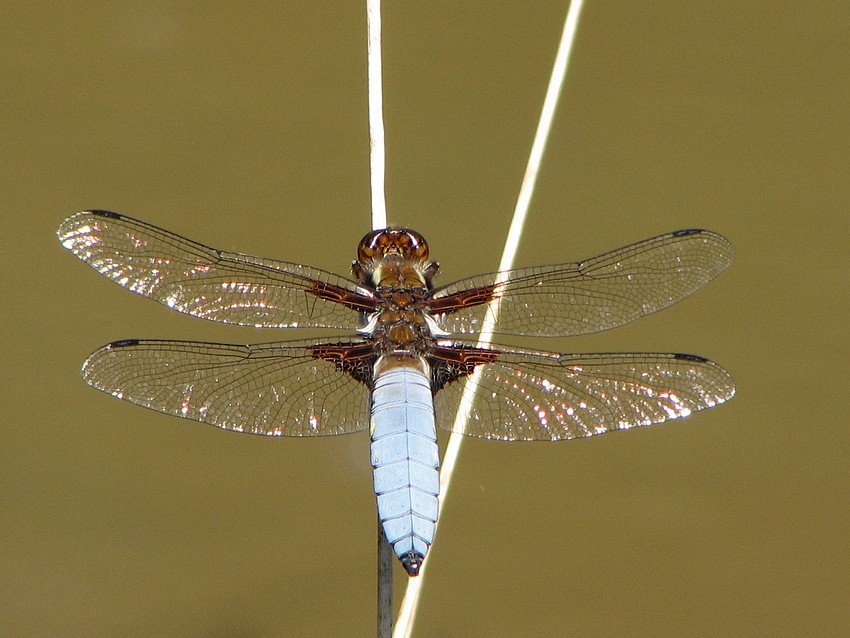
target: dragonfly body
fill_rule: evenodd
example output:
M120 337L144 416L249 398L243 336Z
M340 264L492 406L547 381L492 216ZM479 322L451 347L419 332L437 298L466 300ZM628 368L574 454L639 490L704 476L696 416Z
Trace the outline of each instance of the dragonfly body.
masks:
M181 312L215 321L260 327L307 327L344 329L346 336L250 345L220 344L185 341L125 340L108 344L93 353L83 365L83 379L98 389L149 408L235 431L276 436L320 436L370 429L374 486L382 527L408 573L416 576L433 538L438 512L439 471L436 426L479 438L506 440L566 440L675 419L729 400L735 391L727 371L700 356L671 353L563 354L499 346L482 348L462 338L478 331L492 301L499 305L495 333L525 336L569 336L610 329L666 307L693 293L731 264L732 246L720 236L705 230L676 231L582 261L481 275L435 288L438 263L430 261L428 245L419 233L405 228L370 231L359 244L352 280L310 267L213 249L137 220L107 211L86 211L66 219L57 233L64 246L103 274L131 290ZM464 380L477 371L476 384L465 391Z
M432 329L435 324L422 305L432 286L431 277L437 270L437 264L428 261L428 246L419 234L405 229L387 229L369 234L361 241L352 269L362 285L374 288L378 300L373 314L365 316L366 322L359 332L372 341L374 351L379 354L373 366L373 383L371 395L371 460L379 518L387 538L408 574L417 574L434 536L438 512L439 476L439 459L430 366L424 355L433 340Z

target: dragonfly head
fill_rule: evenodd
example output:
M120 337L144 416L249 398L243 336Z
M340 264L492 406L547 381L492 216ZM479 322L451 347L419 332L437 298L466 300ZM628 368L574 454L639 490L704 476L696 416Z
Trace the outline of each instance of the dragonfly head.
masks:
M388 228L371 231L361 240L358 247L358 261L365 263L376 261L386 256L395 254L413 261L427 261L429 254L429 249L427 243L422 235L414 230L401 228Z
M436 262L429 262L429 247L423 236L414 230L402 228L388 228L370 231L358 244L357 259L352 265L355 275L362 281L381 285L381 281L374 281L383 277L379 274L391 261L397 265L401 263L417 273L416 277L425 287L430 287L431 279L438 269Z

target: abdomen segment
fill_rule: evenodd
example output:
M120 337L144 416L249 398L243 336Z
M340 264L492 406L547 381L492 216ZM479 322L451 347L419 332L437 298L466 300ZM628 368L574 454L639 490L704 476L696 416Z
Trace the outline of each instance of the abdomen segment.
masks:
M415 576L433 540L438 511L439 475L439 462L432 395L426 363L422 359L400 358L390 355L380 358L375 367L375 385L372 396L372 434L371 457L379 517L388 540L408 573Z

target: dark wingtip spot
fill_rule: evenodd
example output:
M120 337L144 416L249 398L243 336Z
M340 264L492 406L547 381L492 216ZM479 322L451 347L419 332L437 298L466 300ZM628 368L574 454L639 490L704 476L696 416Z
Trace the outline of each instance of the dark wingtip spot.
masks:
M122 216L119 214L111 211L95 209L95 210L84 211L93 215L98 216L104 217L112 219L120 219Z
M672 236L677 237L698 234L705 232L701 229L685 229L672 232Z
M118 348L138 345L141 341L138 339L125 339L110 343L107 347L110 348Z
M411 551L400 557L402 564L405 569L410 576L418 576L424 557L421 553L415 551Z
M700 356L689 354L679 353L673 354L676 359L695 362L702 363L709 360Z

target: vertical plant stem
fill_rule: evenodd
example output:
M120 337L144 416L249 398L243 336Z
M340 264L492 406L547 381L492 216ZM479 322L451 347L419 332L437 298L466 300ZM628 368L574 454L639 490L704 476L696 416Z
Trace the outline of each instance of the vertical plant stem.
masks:
M384 184L385 168L385 149L382 107L381 30L381 0L366 0L368 44L367 49L370 149L370 163L372 206L372 229L378 229L387 227L387 219ZM377 638L390 638L393 626L393 603L392 598L393 582L393 554L384 532L379 518L378 523L377 558Z
M367 14L368 44L367 51L370 142L370 163L372 206L372 229L380 229L387 227L387 215L385 197L385 141L382 108L381 22L381 0L367 0Z
M393 622L393 589L392 585L393 575L393 553L392 548L386 538L380 520L378 520L378 537L377 560L378 591L377 632L378 638L391 638Z

